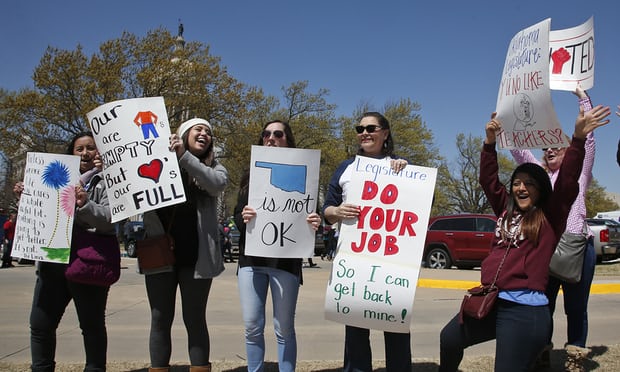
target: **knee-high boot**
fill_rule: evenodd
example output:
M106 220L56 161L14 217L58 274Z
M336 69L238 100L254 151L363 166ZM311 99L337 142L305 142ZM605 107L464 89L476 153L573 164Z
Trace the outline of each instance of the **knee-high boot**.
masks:
M211 363L208 364L204 366L190 366L190 372L211 372Z

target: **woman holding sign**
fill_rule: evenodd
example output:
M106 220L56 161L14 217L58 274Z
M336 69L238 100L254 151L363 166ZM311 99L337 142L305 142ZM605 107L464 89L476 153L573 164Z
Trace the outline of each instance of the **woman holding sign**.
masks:
M359 145L358 155L388 160L392 169L396 172L403 170L408 164L407 160L393 156L394 144L391 134L389 121L382 115L376 112L368 112L363 114L358 124L355 128ZM359 215L359 206L346 203L347 194L354 157L340 164L331 179L328 187L328 191L323 208L324 217L329 225L348 219L356 219ZM361 371L372 371L372 358L370 344L370 333L368 329L347 325L345 331L344 372ZM387 372L405 371L409 372L411 368L411 358L410 333L402 333L384 332L386 363Z
M227 170L214 158L213 147L213 134L211 124L203 119L195 118L182 123L175 134L170 136L170 150L175 152L180 167L186 198L184 203L158 209L144 214L144 224L147 235L151 237L161 235L167 231L174 239L175 264L161 269L144 272L147 294L151 311L151 323L149 347L152 371L168 371L172 347L171 342L171 330L174 318L177 288L180 289L183 318L188 338L188 349L192 372L207 372L211 370L210 358L210 342L206 319L206 308L212 280L224 270L224 266L219 241L217 210L217 198L227 185L228 177Z
M58 263L37 262L37 277L30 316L32 371L54 371L55 365L56 331L66 308L70 301L74 302L82 333L86 358L85 371L106 371L107 337L105 318L105 310L110 286L85 284L67 280L65 276L67 265ZM105 185L100 174L100 160L92 132L77 133L68 145L67 154L80 156L81 184L75 187L75 218L73 228L72 251L76 249L76 245L80 242L106 248L118 254L118 262L113 262L120 271L120 257L119 246L115 236L115 228L111 221L111 215ZM15 190L20 194L24 190L22 185Z
M273 322L278 346L279 371L296 371L297 344L294 324L295 312L299 288L302 283L302 258L274 258L250 256L245 254L246 226L257 214L256 209L248 205L249 191L249 171L241 180L237 205L235 209L235 222L240 231L238 270L238 283L241 306L245 327L245 335L248 371L255 372L264 371L265 342L264 338L265 316L265 309L268 289L271 288L274 318ZM296 148L295 142L290 125L282 121L271 121L265 125L257 144L263 146ZM322 218L316 213L311 213L306 219L316 232Z
M579 273L580 278L567 278L561 275L554 274L553 268L547 285L546 294L549 299L549 307L553 318L557 297L561 286L563 292L564 306L567 322L567 341L565 347L568 355L566 365L568 370L583 370L582 364L590 350L586 348L586 342L588 330L588 317L587 308L590 290L595 270L596 258L592 234L586 222L586 194L593 176L592 171L595 154L595 137L591 131L586 137L585 148L585 156L582 170L579 180L579 193L570 210L565 233L569 241L575 241L575 237L579 238L577 245L583 247L583 264ZM550 147L543 149L543 162L539 161L530 150L522 149L512 149L511 153L518 164L528 162L539 164L546 169L552 183L556 181L567 147ZM575 93L579 98L580 106L583 110L586 117L597 116L604 120L611 112L609 107L598 106L593 108L590 99L584 90L577 86ZM548 346L539 359L537 365L541 367L548 367L550 363L550 351L553 347L552 340L552 332L548 337Z
M483 261L481 271L481 284L488 285L494 283L499 289L497 301L492 311L482 319L455 316L441 331L440 342L440 371L457 371L465 348L496 338L495 371L527 371L533 364L537 356L546 345L551 331L551 316L549 310L549 300L545 294L548 281L550 259L565 229L570 209L579 192L579 179L585 155L585 141L588 134L598 127L608 123L604 115L584 116L582 108L577 118L571 146L566 150L554 188L545 170L537 164L525 163L518 166L512 174L508 190L499 180L496 146L496 136L503 128L493 114L486 126L486 137L481 154L480 174L479 181L498 219L495 236L489 256Z

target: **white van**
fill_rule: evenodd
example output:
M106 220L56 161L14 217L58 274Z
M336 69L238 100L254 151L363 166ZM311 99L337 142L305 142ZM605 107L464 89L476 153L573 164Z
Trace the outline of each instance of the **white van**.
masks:
M602 219L611 219L616 221L620 221L620 210L616 211L600 212L593 218Z

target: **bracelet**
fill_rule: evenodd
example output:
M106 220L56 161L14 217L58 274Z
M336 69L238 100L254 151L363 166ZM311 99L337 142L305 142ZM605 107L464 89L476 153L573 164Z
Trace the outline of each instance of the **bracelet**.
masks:
M592 105L591 101L589 97L584 97L586 98L580 98L578 101L580 106L582 106L585 112L592 110Z

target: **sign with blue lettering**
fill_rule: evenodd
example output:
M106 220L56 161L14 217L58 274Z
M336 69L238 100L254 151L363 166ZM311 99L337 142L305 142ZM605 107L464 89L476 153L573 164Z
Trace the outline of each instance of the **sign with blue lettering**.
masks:
M163 97L149 97L123 100L107 103L88 113L88 120L104 165L103 174L111 209L112 223L141 213L167 206L181 203L186 200L176 154L169 150L170 127Z
M315 150L262 146L252 146L248 205L256 210L256 217L249 221L246 227L246 244L245 253L250 256L296 258L312 257L314 250L315 232L306 220L309 214L316 212L317 202L320 154L320 150Z

